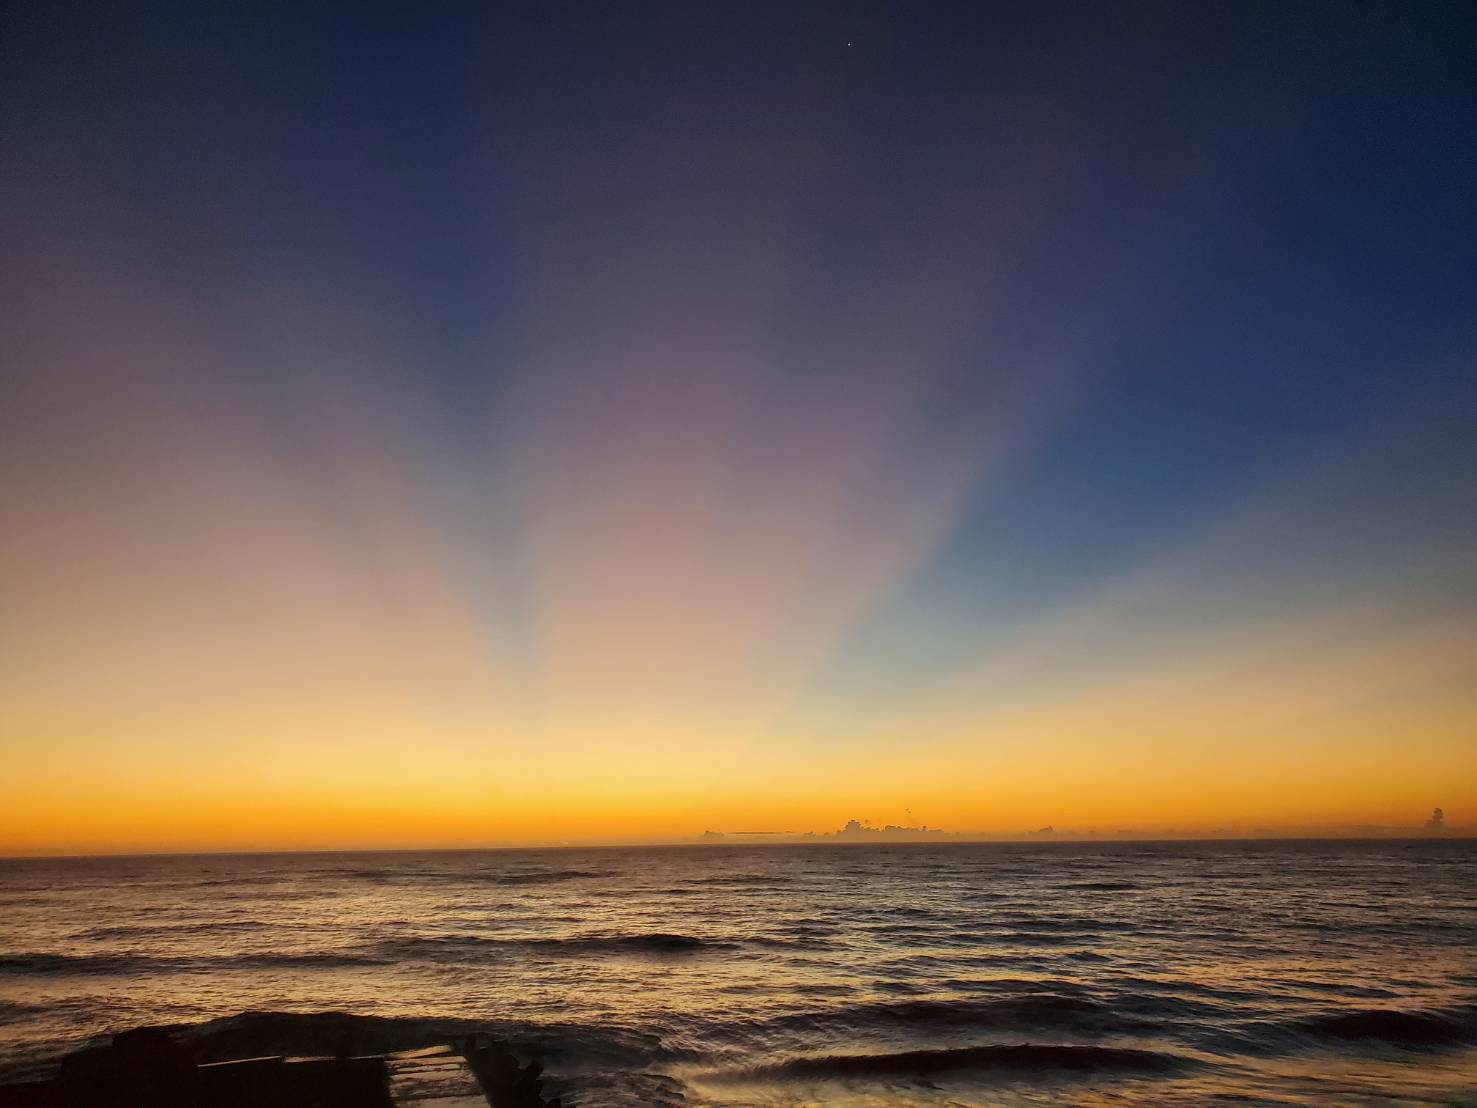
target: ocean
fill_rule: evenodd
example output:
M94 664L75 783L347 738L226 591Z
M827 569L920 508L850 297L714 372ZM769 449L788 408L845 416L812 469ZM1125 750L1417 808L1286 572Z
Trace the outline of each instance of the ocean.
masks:
M40 1075L85 1038L144 1024L173 1024L201 1048L306 1053L409 1047L476 1027L494 1032L546 1065L549 1090L580 1106L666 1105L1367 1104L1477 1104L1477 840L1412 841L779 845L413 853L192 856L0 861L0 1081Z

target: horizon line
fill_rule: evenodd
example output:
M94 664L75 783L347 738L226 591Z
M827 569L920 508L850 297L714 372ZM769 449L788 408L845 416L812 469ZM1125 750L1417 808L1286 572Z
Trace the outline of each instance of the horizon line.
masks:
M885 845L893 846L1038 845L1091 843L1154 844L1160 843L1339 842L1373 841L1394 842L1477 842L1477 829L1448 830L1420 833L1419 829L1390 828L1389 833L1282 833L1209 835L1203 834L1113 835L1061 832L1049 834L1031 833L989 837L947 832L937 837L864 838L843 836L834 832L763 842L727 842L697 838L630 841L539 842L469 846L391 847L314 847L271 849L161 850L63 853L0 854L0 862L88 860L146 858L253 857L376 854L462 854L527 851L820 846L851 847Z

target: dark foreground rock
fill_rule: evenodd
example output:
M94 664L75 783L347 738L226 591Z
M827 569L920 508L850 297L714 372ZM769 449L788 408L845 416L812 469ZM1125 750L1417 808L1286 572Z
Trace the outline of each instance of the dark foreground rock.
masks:
M110 1044L78 1051L66 1057L52 1080L0 1086L0 1108L401 1108L434 1102L416 1092L416 1083L402 1080L407 1074L451 1067L466 1071L465 1090L494 1108L559 1108L559 1100L545 1101L541 1094L542 1068L537 1062L521 1065L504 1042L481 1034L458 1039L440 1050L354 1057L308 1058L273 1056L200 1062L161 1028L143 1028L116 1035Z

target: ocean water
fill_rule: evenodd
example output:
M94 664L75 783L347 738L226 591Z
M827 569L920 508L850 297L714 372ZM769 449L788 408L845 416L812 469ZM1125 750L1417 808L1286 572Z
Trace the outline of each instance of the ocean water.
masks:
M1411 842L882 844L0 861L0 1079L39 1074L85 1037L144 1024L177 1024L202 1053L406 1048L481 1026L545 1061L552 1087L579 1105L1000 1105L1054 1103L1477 1104L1477 841Z

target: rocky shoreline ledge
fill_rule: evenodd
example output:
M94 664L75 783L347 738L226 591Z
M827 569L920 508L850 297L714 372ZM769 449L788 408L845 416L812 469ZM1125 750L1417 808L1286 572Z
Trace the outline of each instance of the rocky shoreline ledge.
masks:
M331 1052L321 1053L323 1040L293 1044L304 1049L282 1049L284 1042L267 1027L255 1036L237 1036L236 1041L188 1037L175 1028L145 1027L116 1034L109 1042L80 1049L63 1058L54 1077L0 1086L0 1108L447 1108L561 1108L561 1100L542 1097L543 1069L538 1060L520 1062L507 1042L483 1033L447 1035L443 1042L407 1049L375 1052L353 1017L344 1017ZM251 1039L271 1040L281 1053L262 1053ZM332 1020L336 1014L325 1013L312 1018Z

